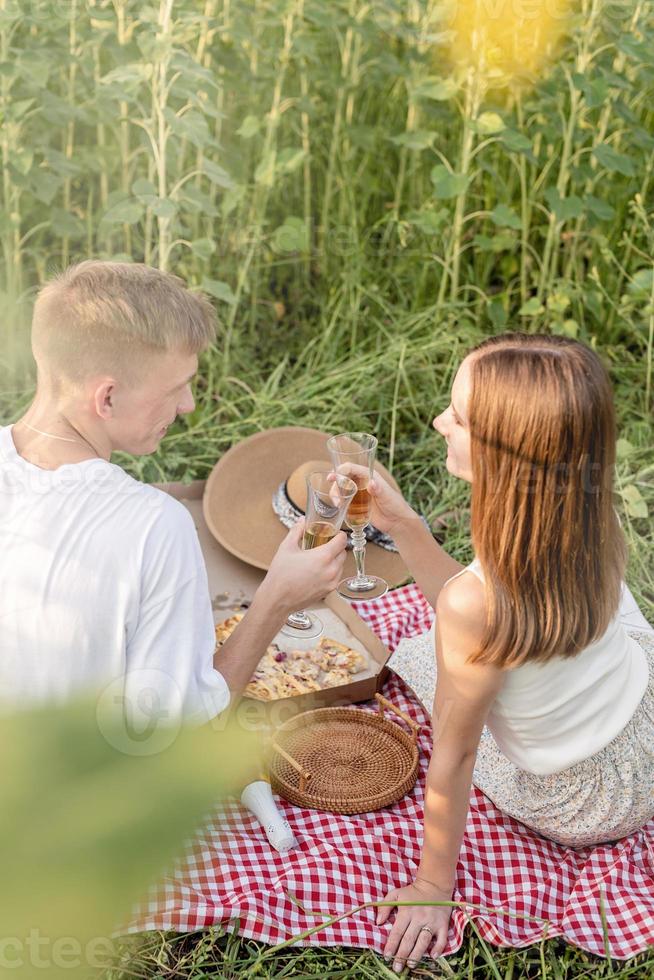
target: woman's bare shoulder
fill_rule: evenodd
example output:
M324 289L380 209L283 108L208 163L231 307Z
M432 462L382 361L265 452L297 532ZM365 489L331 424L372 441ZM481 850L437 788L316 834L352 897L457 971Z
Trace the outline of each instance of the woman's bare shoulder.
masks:
M465 627L467 632L482 633L486 623L486 607L485 588L481 580L471 571L467 570L444 585L439 594L437 600L436 612L441 621L446 620L456 627Z

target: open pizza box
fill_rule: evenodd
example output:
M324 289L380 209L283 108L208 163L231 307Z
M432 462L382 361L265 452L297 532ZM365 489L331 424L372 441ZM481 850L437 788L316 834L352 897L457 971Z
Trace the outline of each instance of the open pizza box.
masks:
M362 654L366 659L366 666L353 675L350 683L268 702L247 700L273 714L277 723L299 712L326 706L346 705L371 699L381 688L388 675L386 662L391 654L376 635L357 614L351 604L332 592L323 602L309 608L317 613L325 627L324 636L344 644ZM203 515L202 498L205 481L196 481L188 484L168 483L157 485L180 501L189 511L193 518L206 564L215 623L219 623L237 612L244 611L266 573L245 563L223 548L210 532ZM279 635L274 642L283 650L301 649L303 644Z

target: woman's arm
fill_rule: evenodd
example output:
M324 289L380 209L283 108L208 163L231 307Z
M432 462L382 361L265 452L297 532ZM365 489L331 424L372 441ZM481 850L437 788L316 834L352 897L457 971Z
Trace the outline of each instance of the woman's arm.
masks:
M465 567L449 555L436 541L420 517L413 510L396 528L393 535L397 547L411 574L432 607L436 608L437 599L445 582Z
M485 606L483 585L471 572L442 588L437 602L436 623L438 678L433 720L434 744L426 785L423 853L412 885L390 892L388 901L450 901L455 880L456 867L468 811L471 781L478 744L488 712L503 682L503 672L490 665L468 665L467 659L479 646L484 629ZM423 927L428 926L437 942L437 956L445 946L451 909L442 907L408 906L399 909L386 945L385 955L396 958L393 966L402 968L405 961L417 962L431 945L431 935ZM390 906L382 910L378 921L384 923L390 913Z

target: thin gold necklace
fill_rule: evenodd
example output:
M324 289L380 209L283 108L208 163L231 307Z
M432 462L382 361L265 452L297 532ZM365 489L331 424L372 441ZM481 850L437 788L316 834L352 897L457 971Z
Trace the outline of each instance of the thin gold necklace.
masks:
M83 442L79 440L66 437L63 437L46 432L35 427L23 419L22 419L16 424L22 424L32 431L43 436L50 438L77 444L90 448L97 454L97 452L90 442Z

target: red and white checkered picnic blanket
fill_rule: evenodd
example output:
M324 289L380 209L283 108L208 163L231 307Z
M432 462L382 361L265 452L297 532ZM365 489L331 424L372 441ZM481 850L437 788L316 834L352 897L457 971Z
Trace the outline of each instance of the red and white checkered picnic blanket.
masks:
M390 889L410 883L420 858L425 778L431 747L429 717L406 684L393 674L383 690L386 697L421 724L421 770L414 790L397 804L371 814L347 816L301 809L279 800L300 847L281 855L271 848L257 820L236 803L224 805L193 839L172 873L157 886L126 931L157 930L192 931L228 921L244 936L275 945L314 928L318 930L300 940L302 944L350 946L382 951L391 925L376 926L374 906L351 912L367 902L382 900ZM460 949L469 915L482 938L498 946L522 947L555 936L593 953L624 959L654 945L654 819L634 835L611 844L576 851L545 840L499 810L474 786L459 862L454 900L470 904L453 912L445 955ZM356 605L357 610L392 651L402 637L428 630L433 613L416 585L394 590L381 599Z

